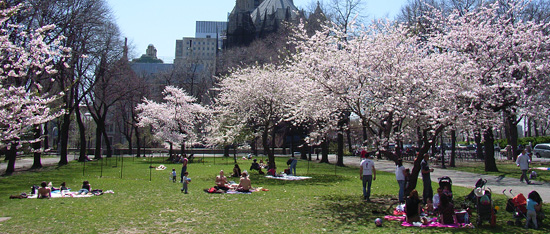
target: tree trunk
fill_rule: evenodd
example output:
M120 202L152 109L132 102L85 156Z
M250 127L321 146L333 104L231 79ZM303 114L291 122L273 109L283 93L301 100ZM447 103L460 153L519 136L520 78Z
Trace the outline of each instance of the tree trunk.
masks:
M44 129L43 127L44 135L44 150L48 150L50 148L49 145L49 135L48 126L48 122L44 123Z
M251 144L251 148L254 155L255 156L257 157L258 155L257 143L257 139L258 138L254 137Z
M65 113L63 116L63 120L61 125L61 129L59 130L60 152L60 160L58 164L59 165L67 165L68 163L68 143L70 128L70 124L71 118L70 113Z
M517 124L516 115L512 114L508 111L504 111L505 130L508 143L512 148L512 152L513 160L514 162L516 160L518 155L519 155L518 144L518 137Z
M446 126L441 125L434 132L432 136L428 136L429 131L427 129L423 131L417 128L417 132L420 137L419 142L422 143L417 156L414 162L409 179L409 186L405 190L405 194L409 194L412 190L416 188L418 177L421 169L420 166L424 154L428 153L430 149L435 143L437 137Z
M420 165L423 159L423 155L429 152L431 145L429 144L424 144L419 150L418 154L415 159L413 163L413 167L409 178L409 185L405 190L405 194L410 194L411 191L416 188L417 182L420 172Z
M37 141L32 144L33 149L35 152L33 153L34 157L33 164L31 167L31 169L35 169L42 168L41 159L41 155L40 150L42 141ZM33 129L34 133L34 139L39 139L41 136L41 129L39 125Z
M451 152L450 167L456 167L455 161L456 153L456 132L455 130L451 130Z
M528 118L527 121L527 137L532 137L532 118Z
M106 147L107 153L107 157L110 158L112 157L112 149L110 139L109 140L106 128L103 128L103 134L104 140ZM103 125L105 125L104 123Z
M273 127L272 131L271 146L271 150L273 155L275 155L275 140L276 136L275 127Z
M86 132L85 134L86 129L84 124L82 120L82 118L79 107L75 106L75 113L76 117L77 125L79 129L80 149L79 152L79 162L83 162L87 160L87 149Z
M135 127L136 144L137 149L136 156L137 157L141 157L141 153L142 145L141 147L140 136L139 129L136 125Z
M494 140L493 129L489 128L484 131L484 135L485 157L485 171L498 172L498 167L497 169L496 161L494 155Z
M321 143L321 147L322 157L320 161L320 163L329 163L328 157L329 151L328 141L325 137Z
M172 159L174 158L173 149L173 143L171 142L169 142L169 158Z
M103 126L99 121L97 122L96 123L96 135L95 150L94 159L98 160L102 158L102 142Z
M276 168L276 165L274 155L269 149L268 137L269 135L269 129L267 125L264 127L264 131L262 134L262 142L264 150L264 154L266 154L267 153L269 164L268 163L269 168Z
M362 133L363 141L361 145L363 146L367 146L366 145L368 139L367 130L367 124L368 124L366 120L362 119L361 124L362 122Z
M351 129L348 127L346 130L347 139L348 149L349 153L353 153L352 143L351 134Z
M339 166L344 166L343 162L344 146L343 121L342 119L339 124L339 129L337 135L337 161L336 165Z
M18 143L14 142L12 142L10 146L9 150L6 151L6 157L8 160L7 168L5 174L6 175L12 175L15 170L15 164L17 153L17 147Z
M441 163L442 169L446 169L445 160L445 149L446 151L444 143L443 136L441 136L440 147Z
M230 146L229 145L225 145L224 148L224 157L229 157L229 150Z
M301 151L300 159L305 160L307 160L308 146L305 142L302 144Z

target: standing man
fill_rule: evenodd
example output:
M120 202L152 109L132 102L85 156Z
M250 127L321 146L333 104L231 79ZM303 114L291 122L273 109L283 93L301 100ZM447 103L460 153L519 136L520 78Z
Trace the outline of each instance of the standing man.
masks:
M432 201L433 191L431 183L431 180L430 173L434 171L433 168L429 168L429 163L428 165L429 158L429 154L425 153L423 159L421 163L421 169L423 184L423 204L427 204L428 201Z
M367 155L365 159L361 161L360 168L360 178L362 179L363 191L363 198L368 202L370 202L371 185L373 180L376 180L376 172L374 164L374 161L370 158L372 158L371 155Z
M184 174L187 170L187 166L188 162L187 156L184 154L182 157L182 168L180 176L181 177L180 179L180 183L181 183L185 182L183 180Z
M529 165L530 161L531 161L526 149L523 149L521 154L517 157L516 163L518 167L520 167L522 174L520 178L520 182L523 182L524 178L528 185L529 184L531 183L528 178L527 173L527 172L529 169Z
M296 176L296 166L298 161L293 155L291 158L292 162L291 160L289 167L290 174Z

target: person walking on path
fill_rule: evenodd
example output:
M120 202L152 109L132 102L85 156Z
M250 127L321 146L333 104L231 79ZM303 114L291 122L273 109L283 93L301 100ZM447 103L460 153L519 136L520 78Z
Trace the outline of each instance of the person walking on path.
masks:
M187 170L187 166L188 162L187 156L184 154L182 157L182 168L180 178L180 183L181 183L185 182L183 180L184 174Z
M406 200L404 200L405 180L405 170L406 170L402 163L402 159L398 159L396 162L396 169L395 173L397 182L398 182L399 188L398 199L399 197L399 202L402 203Z
M524 178L526 182L528 184L530 184L531 183L527 175L527 171L529 170L529 164L531 161L527 153L527 151L528 150L524 149L521 154L517 157L516 163L522 172L522 174L520 178L520 182L523 182Z
M363 196L364 200L370 202L370 198L372 181L377 179L376 178L376 170L374 165L374 161L372 160L370 155L369 155L361 162L360 167L360 175L362 180L363 192Z
M429 159L429 155L427 152L425 155L424 153L424 158L421 163L421 169L423 184L423 196L422 196L424 205L428 203L427 202L432 200L433 192L431 181L430 173L434 171L433 168L430 168L428 163Z

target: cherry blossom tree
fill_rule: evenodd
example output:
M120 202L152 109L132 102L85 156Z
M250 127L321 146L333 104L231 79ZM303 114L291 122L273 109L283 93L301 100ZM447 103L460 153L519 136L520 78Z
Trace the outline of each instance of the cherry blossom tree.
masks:
M196 103L196 98L190 96L182 89L172 86L166 86L163 92L165 102L159 103L149 100L145 98L142 103L137 106L139 126L142 127L147 126L151 126L153 132L156 138L171 145L174 144L181 144L183 149L186 142L194 143L200 140L203 126L208 112L204 107Z
M216 118L210 131L212 138L209 142L231 143L245 132L258 133L261 137L264 150L267 154L269 159L269 165L271 168L275 167L274 153L269 150L269 138L270 134L276 126L288 118L290 110L295 104L297 83L293 81L284 66L280 66L269 64L261 66L254 66L247 68L237 69L228 76L222 78L217 89L220 92L213 108L213 114Z
M19 143L36 142L42 140L34 138L34 134L29 134L34 128L54 119L64 112L53 106L56 96L42 93L43 84L38 81L53 76L57 71L52 67L53 62L62 61L65 53L71 50L59 45L64 38L60 36L51 43L45 42L45 38L55 26L50 25L33 30L20 25L10 24L6 21L24 7L19 5L15 7L0 10L0 60L2 64L0 71L0 105L0 146L3 148L9 145L10 149L7 153L8 163L6 174L13 174L17 147Z
M516 151L517 145L517 131L518 117L534 111L532 107L542 107L548 102L548 98L541 98L538 94L547 92L549 68L548 61L549 57L548 48L550 37L543 32L548 28L548 24L543 22L525 21L516 18L524 9L525 1L515 1L505 6L497 3L483 7L478 10L464 14L454 13L447 17L434 19L438 28L445 29L433 34L430 40L430 46L464 57L472 65L472 69L464 70L463 76L476 80L480 84L475 91L476 95L473 101L474 108L478 110L486 110L503 114L507 133L508 142ZM492 134L496 119L494 115L487 116L477 116L475 126L483 129L486 143L486 171L497 171L492 150L493 138Z

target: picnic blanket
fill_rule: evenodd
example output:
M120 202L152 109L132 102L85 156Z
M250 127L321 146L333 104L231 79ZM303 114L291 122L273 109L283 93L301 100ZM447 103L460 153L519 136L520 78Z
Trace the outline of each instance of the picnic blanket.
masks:
M101 195L98 193L94 194L79 194L76 192L72 192L69 190L64 190L64 192L62 193L58 190L56 190L51 192L51 198L81 198L97 196L96 194L97 194ZM26 198L31 198L36 199L38 195L36 194L34 194L29 196ZM101 194L108 193L114 193L114 191L110 190L106 191L101 193Z
M310 179L313 177L299 176L286 175L282 176L277 176L267 175L269 176L264 176L267 178L283 180L301 180Z
M205 192L210 193L219 193L236 194L251 194L252 192L265 191L269 191L269 190L262 187L259 187L251 189L250 192L240 192L232 189L227 191L220 190L216 190L214 187L209 189L204 189Z
M383 218L389 221L398 221L402 222L402 226L405 227L425 227L423 228L430 227L453 228L460 228L468 226L469 225L459 224L461 223L455 224L444 224L437 222L438 218L431 218L427 217L428 223L429 224L424 224L420 222L415 222L411 224L411 223L406 222L406 217L404 216L399 216L387 215Z
M91 197L95 195L82 194L78 194L75 192L67 192L62 194L58 192L52 192L51 194L51 198L59 198L72 197L76 198ZM37 198L38 195L36 194L32 195L27 197L28 198Z

